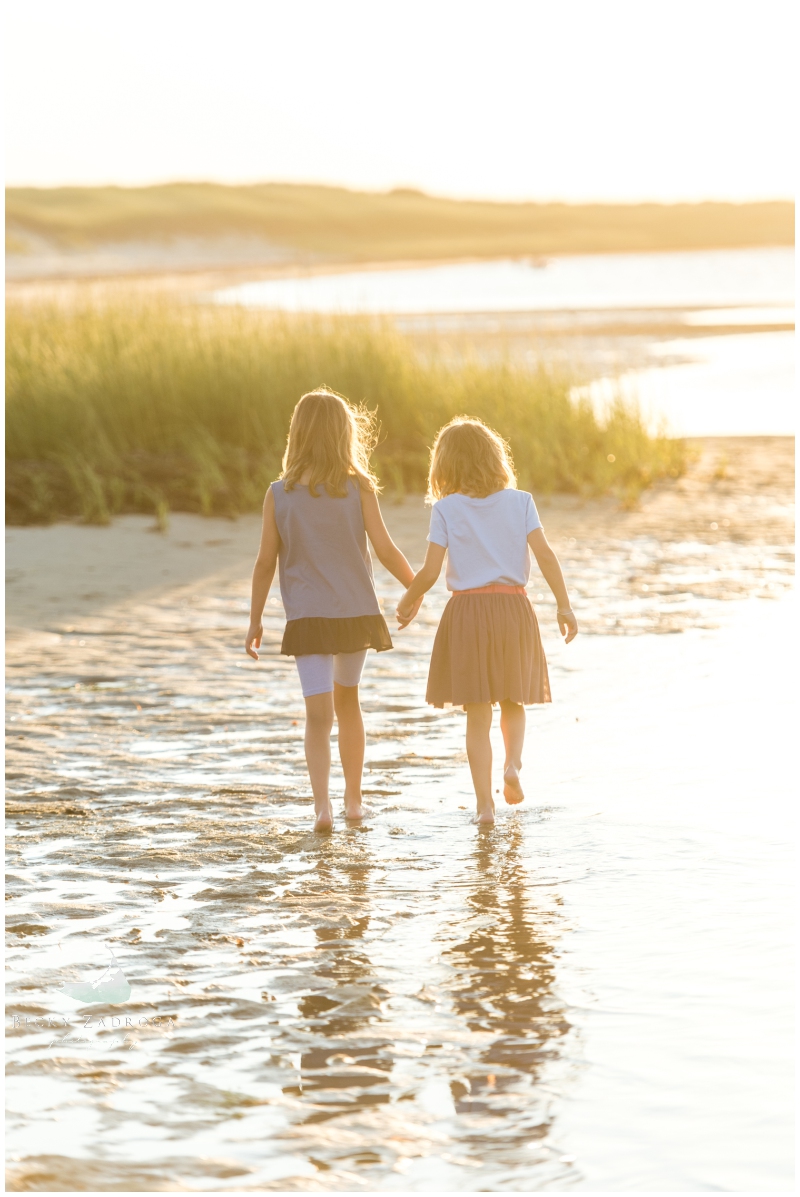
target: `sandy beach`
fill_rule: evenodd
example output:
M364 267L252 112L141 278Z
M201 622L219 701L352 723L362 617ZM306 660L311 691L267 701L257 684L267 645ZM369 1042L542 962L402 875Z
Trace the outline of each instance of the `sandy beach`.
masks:
M606 1194L787 1193L796 1187L797 607L795 596L796 208L792 161L795 7L587 5L434 6L284 5L135 7L9 4L6 23L6 566L5 1176L7 1193ZM358 635L382 611L356 692L308 682L326 663L282 655L287 619L277 577L265 599L257 658L248 635L264 493L287 460L301 471L371 464L387 529L416 571L424 563L432 511L422 495L433 459L463 487L489 468L463 417L503 437L565 575L538 539L524 595L450 596L444 569L406 628L396 626L403 586L373 557L373 595L339 501L318 521L313 499L276 503L287 604L298 636ZM480 511L470 552L456 502L448 568L469 579L493 536L503 561L473 581L513 580L510 495ZM448 668L500 701L481 710L427 704Z
M7 6L6 361L5 1181L8 1193L787 1193L795 1186L797 604L795 597L796 211L791 153L792 6L659 6L524 4L396 12L391 6L244 3L233 5L118 5ZM451 596L445 579L513 580L514 520L531 504L489 500L467 542L460 505L446 506L451 559L404 629L396 624L402 586L373 555L371 579L358 555L359 504L277 501L281 553L291 638L371 635L357 692L328 684L326 662L283 655L287 620L277 576L264 599L258 654L248 633L265 491L282 469L374 469L384 521L421 583L432 511L423 494L432 461L463 488L490 469L464 418L502 437L565 575L537 536L525 595ZM473 682L499 702L436 709L425 697L476 697ZM487 536L504 560L483 568Z
M8 660L9 1191L257 1191L784 1190L790 1183L791 859L787 748L792 742L781 646L792 579L792 441L766 438L700 441L685 479L644 494L638 511L572 497L540 498L543 521L563 560L584 634L565 649L536 576L530 584L550 663L554 705L530 709L523 808L505 808L488 838L469 824L472 802L460 711L433 712L423 704L428 652L446 594L439 585L393 652L369 658L362 692L368 735L366 790L376 815L361 829L338 826L330 840L313 836L302 752L302 699L292 663L278 655L283 613L274 591L266 609L264 657L257 665L241 652L258 517L226 521L176 514L164 535L145 517L126 517L107 527L8 528ZM58 994L60 984L99 977L111 951L132 988L123 1005L80 1005ZM422 558L427 515L419 498L385 503L386 522L413 562ZM379 569L378 590L389 613L399 588Z
M11 635L27 630L60 631L116 604L158 597L175 588L199 586L207 580L248 578L259 540L260 518L254 515L226 521L173 512L167 533L160 533L150 517L130 516L117 519L109 529L73 524L6 529L7 573L6 622ZM585 500L575 496L536 496L547 532L565 562L580 561L579 571L587 566L586 550L598 554L617 542L679 547L687 542L715 547L717 558L730 561L752 553L752 546L775 545L782 554L793 541L794 445L792 438L709 438L692 443L692 458L688 472L679 482L651 488L632 511L623 510L616 499ZM409 560L418 565L424 555L428 513L421 497L384 498L385 521ZM725 592L738 593L730 578ZM682 549L669 549L679 558Z

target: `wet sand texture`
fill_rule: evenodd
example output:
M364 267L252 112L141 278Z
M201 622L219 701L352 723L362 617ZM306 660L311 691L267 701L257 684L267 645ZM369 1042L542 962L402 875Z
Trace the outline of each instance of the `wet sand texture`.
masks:
M604 582L614 600L634 599L637 584L663 586L665 603L662 611L645 602L640 625L648 628L669 621L669 594L682 598L675 579L694 566L693 593L700 586L708 596L736 594L740 574L742 595L757 587L767 595L791 566L793 534L794 442L792 438L710 438L690 443L690 465L683 479L644 492L635 511L622 511L615 499L587 501L571 496L535 496L547 533L568 566L572 586L580 598L583 572L596 579L606 567L604 553L616 559ZM174 512L163 535L149 516L119 517L110 529L70 524L6 529L7 571L6 616L9 629L65 630L80 618L130 600L153 597L176 587L191 587L217 577L242 579L251 570L259 538L260 516L242 516L235 520L206 519ZM429 515L421 498L411 496L399 502L389 495L383 498L384 516L397 542L416 567L423 561ZM724 576L718 578L716 565L701 582L696 568L710 546L719 546L714 561L726 561ZM597 626L598 606L584 612L583 626ZM627 630L639 625L629 606ZM530 593L544 593L534 578ZM776 559L762 549L773 545Z
M61 529L72 557L47 572L58 529L10 529L10 567L22 571L8 612L17 629L9 647L9 1190L251 1191L779 1190L790 1185L790 955L786 748L791 739L779 639L791 577L790 445L768 442L704 445L684 481L647 496L639 513L560 499L542 510L574 585L575 605L589 632L566 649L556 641L552 603L539 602L556 703L531 710L524 768L528 799L487 836L470 825L471 797L460 712L433 713L423 702L427 655L445 595L440 587L392 653L370 656L362 692L369 741L365 790L377 816L365 826L315 838L302 755L302 700L292 663L277 655L283 611L273 598L267 609L264 661L256 665L241 654L256 521L232 522L225 546L221 522L183 516L163 538L134 516L106 529ZM60 984L100 975L110 945L133 989L124 1006L77 1007L55 993ZM424 513L409 501L385 508L390 526L413 559L421 558ZM89 563L113 567L107 595L66 581ZM379 591L389 610L399 588L379 571Z

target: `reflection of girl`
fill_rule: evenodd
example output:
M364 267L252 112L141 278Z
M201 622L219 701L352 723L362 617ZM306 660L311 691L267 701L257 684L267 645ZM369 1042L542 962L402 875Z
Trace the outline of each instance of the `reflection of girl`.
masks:
M330 736L335 712L339 729L338 742L345 783L344 805L346 818L362 819L361 783L365 743L358 688L368 648L384 651L393 647L375 592L367 535L381 563L405 586L413 580L413 570L390 537L383 522L377 498L377 482L368 463L375 439L370 416L326 388L303 395L293 412L281 478L269 487L264 502L261 544L253 575L250 623L245 650L257 660L262 636L261 617L278 561L281 593L287 619L281 653L295 657L306 706L305 752L315 803L315 830L331 831L332 813L329 796Z
M505 745L504 796L511 805L524 800L519 778L525 729L524 704L550 702L548 674L535 614L524 590L530 571L529 547L557 601L559 628L569 644L578 630L559 563L546 539L531 494L518 491L508 445L481 421L457 418L440 431L433 448L428 491L434 500L426 561L396 608L401 627L413 620L422 596L437 581L447 552L447 584L453 595L446 607L434 643L426 698L433 706L463 705L467 713L467 750L477 802L477 823L493 823L490 732L493 703L500 702L500 722Z
M560 903L557 892L546 890L547 904L533 903L534 894L543 895L543 891L530 889L525 866L526 849L521 825L513 820L499 844L477 836L473 860L472 881L463 915L453 932L449 946L443 943L442 960L453 965L450 996L455 1010L472 1029L480 1029L485 1040L481 1058L491 1071L504 1071L503 1096L496 1094L491 1113L511 1115L517 1081L526 1073L537 1083L543 1067L550 1068L560 1049L560 1041L570 1027L555 987L555 957L556 913L551 902ZM503 1127L507 1144L529 1132L528 1126L512 1117ZM536 1097L529 1089L525 1112L529 1113ZM543 1102L542 1120L549 1117ZM465 971L470 983L464 984Z

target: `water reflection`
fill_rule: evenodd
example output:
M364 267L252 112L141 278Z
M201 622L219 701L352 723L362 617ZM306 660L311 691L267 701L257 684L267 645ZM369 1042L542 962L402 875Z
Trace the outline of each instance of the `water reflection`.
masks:
M558 1058L570 1026L555 989L555 928L553 912L535 909L521 820L509 820L503 836L478 837L472 860L474 883L468 895L464 938L449 948L445 956L452 968L451 989L455 1010L475 1035L480 1035L485 1043L468 1075L468 1085L451 1084L457 1112L467 1114L490 1109L493 1115L509 1119L503 1139L506 1145L547 1135L550 1118L532 1121L527 1115L520 1118L520 1095L538 1084L546 1067Z
M365 942L371 919L369 880L373 864L368 835L355 829L347 837L347 847L334 853L328 843L320 848L314 871L305 874L295 896L298 910L315 912L314 933L317 949L304 983L309 990L298 1002L299 1022L287 1037L287 1050L299 1052L299 1083L285 1087L282 1092L301 1101L299 1124L304 1125L326 1122L356 1108L389 1103L388 1081L391 1065L386 1038L369 1034L371 1026L381 1020L381 1001L388 995L375 976Z
M421 707L428 628L370 671L366 690L374 821L321 842L310 833L299 692L293 674L273 657L262 681L228 647L240 629L243 582L212 588L186 613L173 594L94 624L95 639L26 642L10 661L11 765L9 1017L56 1016L59 984L83 977L86 954L109 943L134 988L126 1014L172 1016L174 1030L137 1029L134 1048L116 1049L102 1030L51 1049L52 1028L16 1023L10 1029L12 1189L141 1190L146 1188L311 1191L561 1191L598 1146L625 1161L640 1151L663 1163L649 1188L686 1187L685 1159L712 1159L702 1183L733 1190L752 1173L716 1166L728 1157L734 1120L753 1159L767 1162L773 1144L729 1077L731 1057L750 1084L752 1056L735 1057L730 1025L751 1033L774 964L743 974L726 938L696 922L698 876L761 928L774 924L779 907L750 905L758 870L743 891L740 858L706 839L665 838L658 823L641 833L621 802L639 810L643 780L653 787L653 810L675 809L675 795L649 766L649 676L667 681L677 709L684 711L686 678L703 693L696 657L711 678L726 660L708 637L584 638L584 672L572 679L556 658L561 706L534 716L550 741L536 774L549 812L531 794L527 810L507 813L489 836L478 835L468 821L469 780L458 718L429 718ZM568 551L596 629L619 620L619 631L678 630L721 615L722 600L789 582L789 550L748 541L671 546L653 538ZM589 762L610 812L583 820L584 782L562 766L576 750ZM617 785L615 722L626 729L634 764ZM715 788L721 750L681 801ZM649 1010L646 1034L630 1035L628 1010L635 997ZM779 1059L780 1033L762 1018L765 1060ZM611 1018L586 1016L599 989ZM735 1024L719 1020L734 994L741 1005ZM675 960L690 971L676 1001ZM85 680L106 675L110 661L121 662L116 682ZM583 931L562 955L566 926ZM665 1076L670 1079L669 1102L655 1107ZM727 1109L714 1128L697 1115ZM634 1184L629 1169L605 1191ZM603 872L612 844L619 872ZM583 1078L581 1101L573 1100L576 1069ZM683 879L681 902L674 900L675 869ZM772 1082L764 1067L760 1102ZM718 929L738 925L721 912Z

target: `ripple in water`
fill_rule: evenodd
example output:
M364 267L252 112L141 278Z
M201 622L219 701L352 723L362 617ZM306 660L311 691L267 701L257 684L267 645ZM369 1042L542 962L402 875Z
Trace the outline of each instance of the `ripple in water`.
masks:
M676 749L653 771L653 728L641 723L648 706L662 730L681 722L675 679L682 669L700 696L720 670L719 644L736 599L785 587L789 571L781 550L734 544L675 549L644 539L591 555L576 547L568 564L588 632L639 631L637 637L586 635L567 650L548 640L556 705L531 711L526 760L527 806L506 812L489 836L474 829L461 712L433 713L424 703L425 667L442 594L389 654L370 657L363 690L368 739L366 791L377 815L361 828L338 825L332 838L314 837L302 749L302 702L292 663L278 657L281 609L268 607L263 664L249 663L239 650L246 620L246 583L217 582L97 616L72 633L16 642L10 663L9 1041L11 1189L369 1190L520 1191L601 1185L657 1187L767 1185L784 1175L785 1140L755 1146L769 1101L735 1045L752 1033L751 1003L781 991L779 834L754 829L738 785L749 777L746 760L726 775L726 814L698 799L711 775ZM58 987L89 982L107 966L109 946L131 986L127 1001L76 1006ZM770 1068L783 1015L776 1007L758 1049ZM736 954L725 947L732 921L749 980L727 975ZM633 730L625 762L614 761L614 727ZM699 1027L706 1034L699 1077L693 1038ZM720 1116L697 1129L699 1103ZM640 1171L636 1143L646 1146L650 1163ZM730 1077L748 1080L746 1101Z

